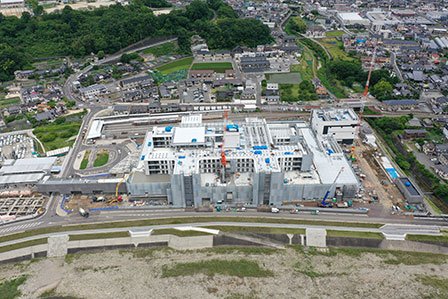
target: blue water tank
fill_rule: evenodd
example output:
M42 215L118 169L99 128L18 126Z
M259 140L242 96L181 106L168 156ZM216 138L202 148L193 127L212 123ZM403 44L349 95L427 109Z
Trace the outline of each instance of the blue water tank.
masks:
M408 181L406 181L405 184L406 187L410 187L411 185L412 184Z
M150 140L147 145L150 146L152 145L152 142Z
M266 158L265 161L266 164L269 164L270 162L270 158Z
M141 158L141 160L144 160L145 159L145 155L142 155Z
M262 153L260 150L256 150L255 149L254 154L259 155L263 154Z
M191 141L192 143L196 143L197 141L196 137L195 139L194 137Z
M173 127L171 126L166 126L165 129L166 132L171 132Z

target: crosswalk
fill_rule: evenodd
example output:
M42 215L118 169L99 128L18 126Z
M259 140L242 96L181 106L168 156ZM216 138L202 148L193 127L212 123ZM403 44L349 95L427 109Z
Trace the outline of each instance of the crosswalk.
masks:
M11 232L20 231L24 231L38 226L42 224L44 222L40 221L38 222L32 222L18 225L10 226L1 229L1 225L0 228L0 235L5 234Z

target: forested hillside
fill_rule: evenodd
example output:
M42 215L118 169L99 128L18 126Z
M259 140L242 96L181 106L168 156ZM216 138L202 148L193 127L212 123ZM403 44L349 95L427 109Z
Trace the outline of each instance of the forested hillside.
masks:
M136 1L127 6L115 5L90 11L76 11L67 6L59 13L55 13L32 16L25 12L21 18L0 16L0 81L10 80L15 70L28 66L33 59L38 58L56 56L83 56L102 51L106 53L113 53L144 38L169 35L178 36L180 48L185 52L189 52L189 39L194 34L199 34L208 41L210 48L231 48L237 45L243 45L253 47L259 44L270 43L271 38L269 29L258 20L250 19L237 19L235 14L231 8L220 0L211 0L207 2L195 0L183 10L175 10L166 15L155 16L145 4L146 1Z

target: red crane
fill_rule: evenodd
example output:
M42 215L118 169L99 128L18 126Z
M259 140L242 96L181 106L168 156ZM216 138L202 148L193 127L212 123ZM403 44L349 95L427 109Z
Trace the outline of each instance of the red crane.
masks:
M376 40L373 52L371 61L370 63L368 75L365 87L363 94L363 98L361 101L361 106L358 119L357 132L358 137L361 130L362 121L365 106L365 102L367 102L367 97L369 92L369 88L372 72L374 68L375 64L376 55L377 47L377 42ZM355 157L355 151L356 147L352 145L351 152L351 159L353 160L357 159Z

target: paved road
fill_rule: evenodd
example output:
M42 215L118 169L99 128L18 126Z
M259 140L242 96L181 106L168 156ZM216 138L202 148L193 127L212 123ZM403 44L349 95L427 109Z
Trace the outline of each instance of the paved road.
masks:
M393 52L391 52L391 65L392 65L395 72L400 81L403 82L403 77L401 71L398 66L396 62L396 54Z
M80 150L81 145L82 147L83 134L79 133L73 146L69 152L64 160L64 166L62 172L61 177L66 178L72 175L74 170L73 165L77 154ZM82 132L83 128L88 126L91 120L96 113L104 109L105 107L98 106L96 107L91 107L87 114L84 117L80 128L80 132Z

